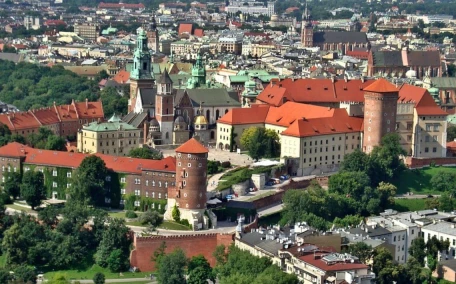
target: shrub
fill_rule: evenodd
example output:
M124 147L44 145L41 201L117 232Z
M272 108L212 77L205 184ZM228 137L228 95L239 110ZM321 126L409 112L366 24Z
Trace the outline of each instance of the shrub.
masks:
M231 166L231 162L229 161L225 161L221 163L221 166L224 168L230 168Z
M180 212L176 204L175 204L172 211L172 216L174 220L175 221L179 223L180 221Z
M209 175L218 173L219 172L219 168L221 165L222 164L218 161L208 161L207 167L207 171Z
M191 226L188 220L186 219L182 219L177 223L181 223L180 224L191 228Z
M126 212L125 217L131 219L137 218L139 216L133 211L129 210L127 211Z
M139 220L141 224L149 224L155 227L156 227L163 221L163 217L156 211L147 211L140 215Z

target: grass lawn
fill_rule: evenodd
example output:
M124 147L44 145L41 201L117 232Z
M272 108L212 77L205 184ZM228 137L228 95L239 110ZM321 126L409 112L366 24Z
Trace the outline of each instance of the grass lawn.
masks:
M175 222L169 221L164 221L157 227L161 229L176 230L182 230L186 231L190 230L190 228L186 226Z
M416 194L440 194L440 192L433 190L431 186L430 181L433 175L440 171L456 173L456 167L429 167L424 169L408 170L404 171L393 183L398 189L397 194L404 194L411 191Z
M395 204L392 208L400 212L413 211L424 210L425 208L425 203L426 199L413 199L397 198L399 199L395 199Z
M6 255L4 254L0 256L0 268L4 268L6 263Z
M32 212L37 213L29 208L21 206L14 204L9 204L5 206L8 208L10 208L15 210L24 211L28 213L34 213Z
M150 274L150 272L122 272L123 276L120 276L119 273L114 273L110 272L108 268L103 268L95 264L93 266L85 270L61 270L49 272L45 273L45 278L50 279L57 273L65 275L67 279L76 280L82 280L86 279L91 280L96 272L101 272L105 275L106 279L134 278L144 278L145 276ZM151 281L145 281L146 284Z
M273 195L277 192L274 191L269 191L264 193L258 194L257 194L246 200L247 201L249 202L254 201L259 199L264 198L268 196Z

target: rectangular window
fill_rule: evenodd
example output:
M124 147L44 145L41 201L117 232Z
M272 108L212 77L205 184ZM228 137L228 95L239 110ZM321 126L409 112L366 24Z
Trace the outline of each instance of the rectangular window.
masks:
M105 177L105 181L110 182L111 180L111 175L110 177L109 175Z
M141 190L137 189L135 191L135 196L139 196L140 195L140 191Z
M426 131L429 131L427 132L431 131L431 129L432 125L430 124L426 124L425 128L426 126Z
M439 124L434 124L434 129L432 130L436 131L439 131Z
M121 178L121 183L125 183L126 182L126 178L124 177Z
M124 205L125 204L125 200L121 199L120 201L120 205Z
M53 188L56 188L57 186L57 182L53 182Z
M139 207L140 205L140 201L135 201L134 204L134 206Z
M431 136L427 135L425 137L425 142L430 142L430 137Z
M412 130L413 127L413 123L411 122L407 122L407 130Z
M425 147L425 153L428 153L429 152L429 148L427 147Z
M437 152L437 148L435 147L433 147L433 153L436 153Z
M438 141L438 136L434 135L433 136L433 141L436 142Z
M57 171L55 170L54 169L52 175L55 176L57 176Z
M67 183L67 188L70 188L71 187L71 183Z
M124 188L122 189L121 190L121 194L126 194L126 189Z
M410 142L412 141L412 135L407 135L407 141Z
M72 174L71 172L67 172L67 178L71 178Z
M161 199L161 193L158 193L158 198Z

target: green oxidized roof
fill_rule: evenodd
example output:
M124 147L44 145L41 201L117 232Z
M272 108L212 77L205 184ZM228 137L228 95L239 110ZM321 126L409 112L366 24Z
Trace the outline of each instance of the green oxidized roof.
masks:
M115 114L108 120L108 122L103 123L93 122L86 126L83 126L83 130L97 132L110 132L120 130L121 127L123 131L125 131L140 130L124 122L120 119L120 117Z
M433 87L440 89L441 88L455 88L456 84L456 78L454 77L434 77L431 79Z

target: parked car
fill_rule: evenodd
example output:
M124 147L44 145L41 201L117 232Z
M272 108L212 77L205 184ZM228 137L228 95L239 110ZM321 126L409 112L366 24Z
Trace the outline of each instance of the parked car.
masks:
M283 180L284 181L289 179L291 177L288 175L282 175L281 177L280 175L280 180Z

